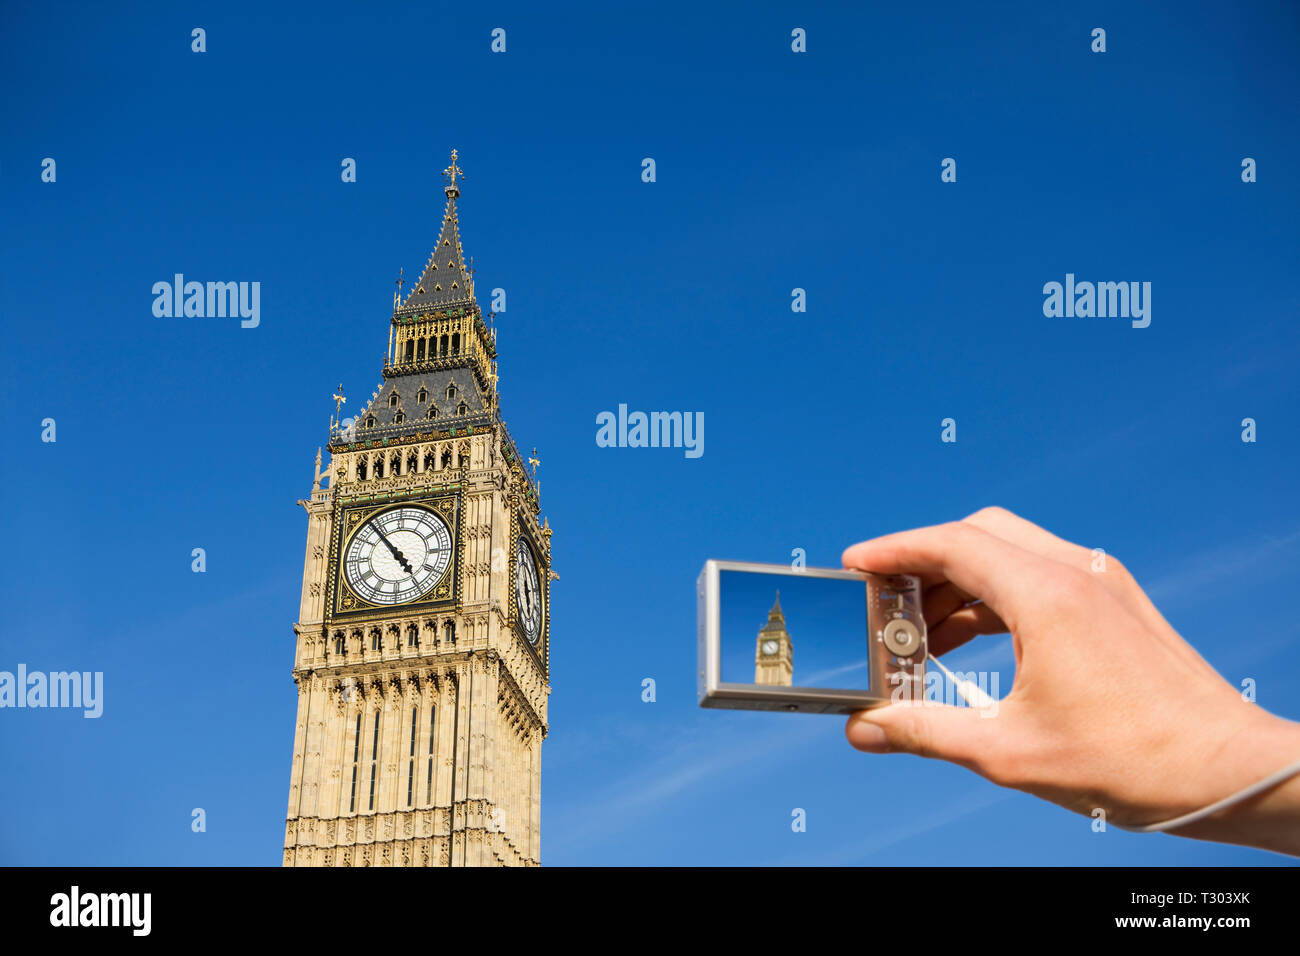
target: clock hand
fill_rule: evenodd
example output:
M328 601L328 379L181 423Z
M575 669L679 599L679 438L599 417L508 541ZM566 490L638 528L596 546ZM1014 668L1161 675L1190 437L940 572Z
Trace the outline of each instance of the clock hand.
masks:
M393 556L408 574L413 574L413 569L401 551L396 548L386 536L377 524L373 524L374 528Z

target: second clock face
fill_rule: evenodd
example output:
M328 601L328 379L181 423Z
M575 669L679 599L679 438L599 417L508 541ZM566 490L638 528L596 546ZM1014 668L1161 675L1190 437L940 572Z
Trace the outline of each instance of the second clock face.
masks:
M527 638L531 643L536 644L541 634L542 616L542 598L537 566L530 548L521 535L516 544L516 559L515 578L516 602L519 620Z
M350 539L343 560L343 572L348 584L358 596L374 604L393 605L409 602L424 595L436 585L450 564L452 555L451 535L447 524L439 515L425 508L406 506L391 509L369 518Z
M777 653L778 649L778 643L774 640L766 640L762 646L762 650L765 655L773 655Z

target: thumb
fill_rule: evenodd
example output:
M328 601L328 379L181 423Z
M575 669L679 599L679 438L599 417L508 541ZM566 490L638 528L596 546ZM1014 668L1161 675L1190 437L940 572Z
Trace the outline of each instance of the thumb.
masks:
M977 764L981 755L989 752L998 721L977 709L938 705L924 701L899 701L884 707L856 712L850 716L845 729L847 740L855 749L872 753L898 752L951 761L971 767Z

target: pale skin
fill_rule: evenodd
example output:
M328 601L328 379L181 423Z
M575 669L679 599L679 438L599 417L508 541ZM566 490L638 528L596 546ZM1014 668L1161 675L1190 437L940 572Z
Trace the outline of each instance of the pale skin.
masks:
M878 573L907 573L921 576L931 653L937 657L981 635L1011 633L1016 663L1015 683L992 717L970 708L897 703L851 715L845 733L853 747L871 753L902 752L957 762L999 785L1025 791L1090 817L1100 807L1110 823L1135 826L1161 822L1206 807L1273 774L1300 758L1300 725L1271 714L1221 677L1164 619L1126 568L1107 553L1103 571L1093 551L1066 541L1003 509L990 507L957 522L893 534L854 545L843 552L844 567ZM1170 831L1179 836L1252 846L1300 856L1300 775L1199 822Z

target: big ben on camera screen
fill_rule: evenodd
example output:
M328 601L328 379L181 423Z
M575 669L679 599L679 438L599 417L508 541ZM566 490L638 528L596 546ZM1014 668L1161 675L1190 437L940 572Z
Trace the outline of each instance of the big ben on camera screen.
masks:
M327 488L323 486L319 452L313 494L303 502L309 523L293 673L298 697L283 863L287 866L406 866L537 865L540 861L540 759L549 695L550 527L540 520L536 482L501 418L497 397L496 337L478 307L461 247L457 205L461 172L453 150L440 235L421 277L403 298L402 286L394 300L382 386L352 421L331 423Z

